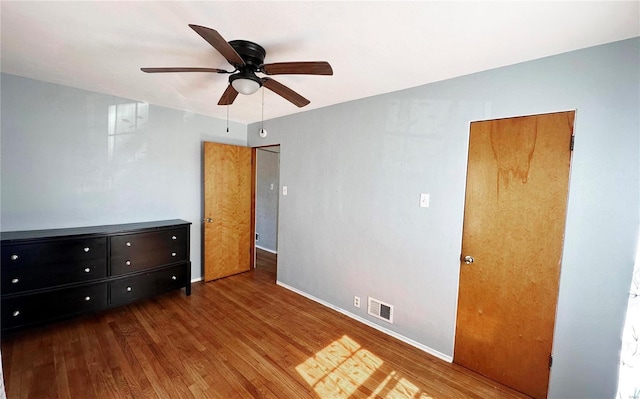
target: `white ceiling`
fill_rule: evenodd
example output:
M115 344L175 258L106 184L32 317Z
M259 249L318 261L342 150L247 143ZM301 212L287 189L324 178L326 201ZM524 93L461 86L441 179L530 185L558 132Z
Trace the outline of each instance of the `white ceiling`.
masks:
M303 1L298 2L244 1L221 2L153 1L12 2L3 0L0 4L1 26L1 71L8 73L222 118L227 118L227 107L216 105L227 84L227 75L197 73L145 74L138 68L184 66L232 69L223 57L187 25L196 24L216 29L226 40L242 39L257 42L267 49L266 63L288 61L329 61L335 71L333 76L277 75L275 79L308 98L312 104L300 109L268 90L264 90L264 118L267 119L416 86L453 77L619 40L640 36L640 1L613 2L475 1L422 2L372 1L345 2ZM262 117L262 93L249 96L240 95L229 109L229 119L245 123L259 122Z

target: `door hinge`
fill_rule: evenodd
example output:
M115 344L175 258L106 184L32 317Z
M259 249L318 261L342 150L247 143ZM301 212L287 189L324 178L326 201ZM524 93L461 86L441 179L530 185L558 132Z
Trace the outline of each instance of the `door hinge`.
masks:
M553 358L551 354L549 357L549 369L551 369L553 361Z
M573 151L574 150L575 136L573 135L571 136L570 145L570 151Z

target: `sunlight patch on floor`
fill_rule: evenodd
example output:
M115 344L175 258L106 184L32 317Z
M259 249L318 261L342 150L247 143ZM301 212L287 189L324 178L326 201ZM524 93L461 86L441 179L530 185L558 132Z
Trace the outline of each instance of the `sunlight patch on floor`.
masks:
M370 387L375 386L370 397L382 397L386 399L402 399L406 398L431 399L417 386L401 376L394 370L385 375L381 368L384 362L368 350L362 348L356 341L345 335L332 343L296 367L297 371L322 399L347 399L362 385L368 380L373 379L366 385ZM379 378L380 382L374 382L373 378Z

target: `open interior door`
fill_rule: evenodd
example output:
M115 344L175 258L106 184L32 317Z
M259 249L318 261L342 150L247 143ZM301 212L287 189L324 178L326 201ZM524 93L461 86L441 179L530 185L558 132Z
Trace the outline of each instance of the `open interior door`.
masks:
M203 176L204 184L203 253L203 273L205 282L252 270L254 261L254 242L255 228L254 207L255 173L254 163L255 152L252 148L209 142L204 142L203 150L204 166Z

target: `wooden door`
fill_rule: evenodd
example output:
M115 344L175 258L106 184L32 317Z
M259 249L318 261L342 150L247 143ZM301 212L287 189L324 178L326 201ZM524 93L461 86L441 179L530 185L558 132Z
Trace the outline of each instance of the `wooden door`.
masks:
M203 250L204 280L208 281L250 270L253 266L254 256L254 207L255 173L253 166L254 150L250 148L209 142L204 142L204 208L203 231Z
M536 398L546 397L548 384L565 222L574 115L572 111L559 113L477 122L471 123L457 319L454 355L454 362ZM473 257L473 263L465 263L465 256Z

